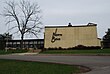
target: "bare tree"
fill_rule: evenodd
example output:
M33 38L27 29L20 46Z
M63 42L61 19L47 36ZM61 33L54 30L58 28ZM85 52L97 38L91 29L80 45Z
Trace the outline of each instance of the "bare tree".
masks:
M6 24L9 25L7 24L11 23L11 28L8 30L11 30L17 28L16 33L17 33L19 32L21 36L21 48L23 48L23 43L24 35L28 33L29 34L34 34L36 36L42 31L40 30L44 28L40 25L42 25L40 14L41 11L39 5L36 3L32 3L28 1L22 0L20 2L16 3L13 1L6 2L6 6L7 5L4 9L4 13L3 14L6 18L10 18L10 20L8 20Z

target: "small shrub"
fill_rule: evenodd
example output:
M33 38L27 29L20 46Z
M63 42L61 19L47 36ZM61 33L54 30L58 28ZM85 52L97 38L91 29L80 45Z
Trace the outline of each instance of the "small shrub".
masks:
M83 45L78 45L74 47L78 49L83 49L87 47Z

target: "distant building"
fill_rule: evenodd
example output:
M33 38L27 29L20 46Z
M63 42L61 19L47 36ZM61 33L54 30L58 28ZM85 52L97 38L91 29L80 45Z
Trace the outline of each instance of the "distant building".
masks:
M68 48L75 47L80 45L88 47L101 47L100 40L99 38L98 40L97 33L97 24L91 23L86 24L88 25L73 26L71 24L70 22L68 26L46 26L45 29L45 35L44 39L45 37L44 42L45 42L44 45L45 48L60 48L58 47L64 48Z
M12 40L12 35L8 34L10 33L6 33L4 34L0 34L0 49L5 49L5 44L7 40Z
M20 47L21 43L20 45L21 41L22 40L14 40L12 39L12 35L6 34L0 34L0 49L6 49L4 48L9 49L20 49L21 45ZM24 39L23 42L23 49L40 49L44 48L44 39Z
M44 39L28 39L26 40L27 39L23 40L23 49L40 49L44 48ZM20 45L21 40L8 40L6 43L6 48L11 49L20 49L21 46Z

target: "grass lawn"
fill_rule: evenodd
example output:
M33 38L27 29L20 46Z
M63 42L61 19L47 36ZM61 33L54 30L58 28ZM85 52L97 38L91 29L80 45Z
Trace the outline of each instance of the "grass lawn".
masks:
M0 55L2 54L6 54L19 53L23 53L28 51L26 50L7 50L7 52L4 50L0 50Z
M78 50L73 49L75 50L46 50L40 53L43 54L41 53L46 54L110 54L110 49L95 49L91 50L93 49L88 50L90 49L86 50L80 50L76 49Z
M48 63L36 62L32 62L20 61L10 60L6 60L0 59L0 74L75 74L80 71L79 70L76 66L69 65L59 64Z

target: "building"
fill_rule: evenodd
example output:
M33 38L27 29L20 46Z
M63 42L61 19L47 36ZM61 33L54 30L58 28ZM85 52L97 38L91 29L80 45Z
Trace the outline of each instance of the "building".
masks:
M12 35L8 34L10 33L6 33L4 34L0 34L0 49L5 49L5 44L6 40L12 40Z
M44 48L44 39L26 39L28 40L23 40L23 48L26 49L40 49ZM9 49L20 49L20 46L21 40L10 40L6 41L6 46L5 47Z
M12 35L9 35L9 33L4 33L6 34L0 34L0 49L20 49L21 45L21 40L14 40L12 39ZM23 49L40 49L44 48L44 39L27 39L23 40Z
M70 22L68 26L46 26L45 29L45 35L44 39L45 37L44 42L45 42L44 45L45 48L60 48L58 47L65 48L69 48L78 46L82 45L80 46L93 47L99 47L101 46L100 41L97 37L97 24L91 23L86 24L88 25L73 26L71 24Z
M101 47L100 39L97 36L97 24L91 23L86 24L88 25L72 26L70 22L68 26L46 26L45 29L45 34L44 39L28 39L23 41L23 48L26 49L31 49L29 48L36 49L51 48L71 48L80 46L89 47ZM5 48L14 49L18 49L22 46L20 46L21 40L14 40L6 38L4 40L5 43L1 42L3 43L0 43L0 45L4 45ZM3 36L1 34L0 36L1 40Z

